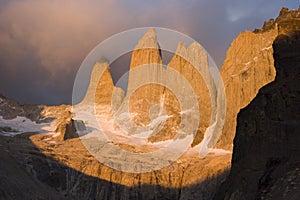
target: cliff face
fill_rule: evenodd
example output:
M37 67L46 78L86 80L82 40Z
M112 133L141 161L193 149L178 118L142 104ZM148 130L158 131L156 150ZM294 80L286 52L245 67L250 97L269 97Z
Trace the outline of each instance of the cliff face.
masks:
M226 96L226 116L222 134L220 138L217 146L228 149L232 149L232 142L235 135L236 123L236 118L239 110L249 104L249 103L256 95L259 89L266 84L274 80L275 76L275 73L272 44L278 33L277 27L275 25L274 28L264 32L259 33L255 33L248 31L239 35L232 43L226 54L226 58L221 70L221 74L224 84Z
M94 109L94 105L95 106L97 107L95 111L99 114L107 114L111 113L112 108L111 107L111 99L114 87L114 85L110 72L110 68L108 63L104 61L103 62L99 62L94 65L91 73L89 85L88 89L84 98L80 104L77 106L82 106L87 108L85 109L87 109L92 106L93 108L90 109Z
M208 58L207 54L203 48L199 43L195 42L188 47L185 44L179 43L177 50L174 56L168 65L168 67L174 69L180 73L185 79L189 81L197 98L199 108L200 112L200 117L198 129L193 142L192 146L199 144L202 140L207 127L210 125L210 122L216 120L211 116L214 116L216 111L216 89L208 67Z
M247 31L239 35L232 43L227 52L225 60L221 70L221 75L223 80L226 93L226 118L222 134L217 145L219 147L228 149L232 149L232 142L235 135L237 113L239 113L240 109L245 107L256 95L261 87L273 81L275 77L276 73L274 65L273 50L274 52L272 45L276 37L281 34L289 34L290 31L299 29L300 12L296 10L290 10L283 8L277 18L264 23L262 29L257 29L253 32Z
M151 64L162 64L162 62L160 50L157 41L155 29L151 28L148 32L146 32L142 38L139 41L134 50L132 54L130 66L130 70L132 70L137 67L144 65ZM132 81L135 81L133 80L129 78L131 82ZM156 76L159 77L159 76L160 75Z
M156 135L149 138L150 141L156 142L173 138L176 131L171 131L171 127L177 127L178 125L176 121L181 118L178 118L179 106L178 101L169 89L164 86L165 75L165 71L162 65L162 60L158 42L157 41L155 29L149 29L139 41L132 53L130 67L127 93L122 108L119 113L129 111L133 119L131 120L136 124L132 126L146 127L150 125L151 121L157 117L159 113L165 112L166 115L173 115L172 119L167 119L166 124L159 126L164 128L159 131ZM171 98L173 102L173 106L165 104L165 98L168 93L168 98ZM129 134L136 134L133 132L129 131ZM128 106L128 110L124 108ZM152 114L148 111L152 110ZM169 129L169 133L165 131Z
M253 101L238 114L238 120L234 142L234 148L230 175L219 191L216 199L288 199L299 199L300 195L299 191L300 181L300 137L299 133L300 123L300 87L298 83L300 79L300 10L296 11L288 11L284 8L276 21L280 30L278 35L274 41L272 47L274 51L273 55L276 71L276 76L275 81L263 87Z

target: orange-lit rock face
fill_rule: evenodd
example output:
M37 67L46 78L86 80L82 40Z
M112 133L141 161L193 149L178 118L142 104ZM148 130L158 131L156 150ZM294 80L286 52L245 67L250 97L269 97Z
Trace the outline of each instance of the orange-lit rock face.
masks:
M174 68L176 70L188 81L193 89L198 101L198 104L200 112L200 119L198 128L197 133L194 140L192 145L195 145L200 143L203 138L206 129L209 125L211 118L212 107L212 103L211 96L206 83L203 78L201 73L195 68L197 67L193 65L181 56L177 54L176 53L168 65L168 67Z
M130 66L130 70L145 64L162 64L162 61L160 52L159 47L157 41L156 34L154 29L150 29L139 41L132 54Z
M203 138L206 129L210 124L212 117L212 107L216 105L216 90L208 68L208 58L207 54L200 44L195 42L188 47L181 43L179 44L175 54L170 62L167 66L167 68L176 70L188 83L193 90L196 97L198 101L198 105L200 112L200 120L196 135L192 145L199 144ZM128 91L132 91L137 88L133 88L134 83L141 82L142 79L146 79L150 82L157 82L168 83L164 74L167 71L162 68L156 67L147 69L147 65L158 66L162 66L162 61L159 46L156 39L155 31L149 30L139 41L132 54L130 69L132 71L139 67L144 68L140 76L134 77L129 74ZM146 115L135 117L135 120L138 124L143 125L150 122L148 114L150 107L141 103L143 102L152 101L153 98L157 101L163 97L165 106L170 107L173 111L172 115L178 111L181 111L179 106L176 105L170 92L166 92L163 94L163 87L159 89L151 86L147 86L142 89L138 89L131 101L133 102L139 101L141 102L130 103L136 105L130 108L132 113L139 112L140 108ZM159 133L156 137L149 138L152 142L164 140L168 138L172 138L177 127L179 118L177 116L176 119L171 123L169 118L167 121L175 126L167 126L169 130L164 132L163 137L159 137ZM155 71L150 72L151 69ZM150 73L152 76L148 77Z
M149 187L159 187L157 186L181 189L191 187L195 184L200 184L201 182L211 178L221 176L218 180L212 180L216 183L219 184L221 180L225 178L226 172L230 167L230 162L231 154L219 155L210 154L204 159L200 159L196 153L185 153L180 159L169 166L160 170L152 172L139 174L126 173L112 169L102 164L92 156L82 144L78 138L72 139L65 142L59 140L55 146L47 138L52 137L48 135L38 134L30 137L31 141L48 157L58 161L63 164L87 175L111 182L131 187L138 186L149 185ZM144 192L148 191L152 188L148 189L144 188ZM118 191L106 191L110 193L114 193ZM74 175L74 178L82 179L81 178ZM63 170L64 173L68 173L68 170ZM208 184L203 186L208 187ZM206 191L208 188L204 188Z
M94 101L91 101L91 105L94 105L95 113L98 115L106 114L107 115L112 116L112 106L118 107L121 103L123 98L124 93L122 89L120 88L116 88L114 85L110 71L110 67L109 67L108 63L104 63L100 64L97 63L94 67L97 67L97 64L103 71L103 73L96 73L94 81L96 82L94 88L95 86L94 95ZM113 93L114 89L116 93L115 99L113 99Z
M90 84L91 91L90 93L94 95L91 99L88 90L87 95L90 105L95 105L91 112L94 113L94 107L97 122L101 129L112 142L127 150L135 152L149 152L158 147L150 148L150 144L161 145L166 144L160 142L177 138L190 140L179 149L199 144L203 140L206 129L215 122L214 117L216 113L216 88L209 69L207 53L199 43L195 42L188 46L180 42L175 54L167 66L163 68L160 50L156 38L155 32L151 29L139 41L132 54L126 95L123 99L119 98L117 104L114 95L115 89L109 69L109 64L105 62L101 63L97 63L94 67ZM140 142L129 142L131 137L133 141L138 138Z
M147 84L135 90L133 94L130 96L129 105L129 110L133 117L135 123L140 126L146 126L150 124L154 120L161 115L169 116L164 123L154 128L157 129L157 133L151 136L148 140L152 142L173 139L177 132L180 125L180 105L174 93L168 88L158 84Z
M232 148L232 144L236 129L236 117L241 108L245 107L256 95L261 87L274 80L276 73L274 64L272 43L278 34L277 26L273 29L259 33L255 33L248 31L239 35L232 43L227 53L226 58L221 70L221 75L223 80L226 93L226 102L227 106L226 113L226 118L221 137L218 143L218 147L230 149Z
M110 106L111 102L112 93L114 88L114 86L111 75L108 67L106 69L103 73L98 83L95 93L95 104L98 105L105 105ZM100 110L96 111L99 112L100 112Z
M158 48L143 48L139 49L140 47L137 47L138 49L134 50L132 54L132 60L131 58L130 68L131 70L135 68L136 67L146 64L151 64L153 63L158 64L162 64L161 56Z
M161 65L162 63L161 55L157 41L156 34L154 29L150 29L139 41L134 50L132 53L130 65L130 71L131 71L138 67L146 67L146 68L150 65ZM140 74L140 76L136 77L132 77L132 76L129 72L128 89L126 90L131 91L136 89L137 88L133 88L134 83L138 82L142 79L147 78L154 81L160 79L162 79L162 72L160 71L155 71L153 77L149 77L149 71L146 70L143 72L147 74Z

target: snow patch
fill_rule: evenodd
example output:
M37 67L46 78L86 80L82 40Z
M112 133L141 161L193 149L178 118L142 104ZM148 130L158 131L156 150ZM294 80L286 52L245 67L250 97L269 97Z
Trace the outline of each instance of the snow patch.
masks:
M228 154L232 154L232 151L227 150L223 149L213 148L208 148L205 150L209 153L211 153L215 155L215 156L219 156ZM188 152L193 153L198 153L200 152L201 154L201 148L204 148L202 147L203 143L202 145L201 143L197 145L191 148L190 148Z
M268 46L270 47L266 47L261 50L268 50L272 48L272 46Z
M163 123L170 116L166 115L159 116L153 119L149 125L140 129L142 131L138 131L133 134L129 134L125 131L130 129L131 125L130 121L132 118L132 113L123 112L116 117L116 119L108 114L104 114L98 115L94 113L94 107L84 107L86 108L77 107L75 113L74 119L79 120L83 120L86 125L87 129L86 134L82 134L81 138L84 139L91 138L95 138L101 141L106 141L115 143L119 143L137 146L141 146L145 145L145 148L149 147L160 148L164 148L171 144L172 152L183 148L190 145L188 144L182 144L180 139L174 140L169 140L157 142L152 143L148 141L148 137L155 134L152 128ZM208 148L208 144L213 136L213 131L216 125L215 121L206 131L205 136L201 143L192 148L188 146L187 152L196 153L202 157L203 155L207 155L207 153L212 153L217 156L226 154L230 154L233 152L221 149ZM184 110L179 114L185 114L190 112L193 110ZM119 128L116 128L116 122L117 120L120 124ZM124 131L122 128L122 125L126 126ZM192 135L188 135L188 137L192 137Z
M16 118L12 119L3 119L2 115L1 117L0 115L0 127L8 127L14 130L16 131L14 131L0 132L1 135L6 136L13 136L26 132L31 132L48 133L50 130L51 132L53 128L50 123L42 123L38 124L25 117L23 117L17 116Z
M244 66L249 67L249 65L253 62L251 61L248 62L244 64L246 65Z

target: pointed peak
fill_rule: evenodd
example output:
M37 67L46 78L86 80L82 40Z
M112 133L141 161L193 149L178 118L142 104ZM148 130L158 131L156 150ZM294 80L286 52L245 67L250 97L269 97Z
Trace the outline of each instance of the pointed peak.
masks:
M156 39L156 30L154 28L150 28L144 35L145 36L151 37L155 37Z
M136 49L153 48L158 49L159 47L157 40L156 33L155 29L154 28L150 28L143 36L139 41L136 47L134 48Z
M175 54L180 56L184 58L187 56L188 47L187 46L184 42L179 42L177 47L176 52Z
M95 63L98 65L109 65L109 60L107 58L103 57Z
M195 62L197 63L204 62L203 58L204 59L207 59L207 53L201 44L195 41L196 42L194 42L189 46L188 50L189 58Z
M183 42L179 42L178 45L178 46L177 50L186 49L187 49L187 45Z
M208 58L207 53L203 47L202 46L202 45L195 41L196 42L194 42L188 46L184 43L183 42L179 42L178 45L175 55L179 56L183 59L188 62L201 71L207 71L208 67Z
M107 60L102 60L97 62L96 62L93 67L91 74L91 79L93 80L97 80L102 73L106 70L109 70L110 72L110 66Z
M201 55L201 52L205 52L204 48L197 42L196 41L194 42L188 46L185 43L181 42L178 43L178 46L176 50L176 55L178 55L187 60L191 60L190 59Z
M109 69L110 68L109 63L109 61L105 59L102 60L98 61L97 61L94 66L94 70L96 68L108 68Z
M202 51L204 48L200 45L202 44L197 43L199 42L194 41L189 47L189 50L197 50Z

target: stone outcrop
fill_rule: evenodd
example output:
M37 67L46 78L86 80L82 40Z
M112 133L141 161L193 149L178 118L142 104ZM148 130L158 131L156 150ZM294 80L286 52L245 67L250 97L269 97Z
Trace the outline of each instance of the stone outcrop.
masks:
M130 111L134 114L135 112L139 113L139 108L143 107L145 108L149 108L150 102L154 102L159 103L159 102L164 90L164 87L155 84L151 86L143 86L137 91L134 90L139 89L135 87L136 83L156 83L159 81L163 80L163 72L161 67L159 68L162 64L161 53L157 41L156 34L154 29L149 29L139 41L132 53L130 65L130 69L128 83L127 92L129 95L132 91L135 93L133 97L130 97ZM133 119L137 124L142 125L149 123L149 117L142 112ZM142 68L137 74L130 73L137 68ZM146 118L145 121L140 118Z
M130 70L132 70L137 67L139 67L143 65L154 64L162 64L161 53L159 48L159 44L157 42L156 34L155 29L151 28L148 32L147 31L141 39L140 39L133 52L132 53L130 65ZM134 81L134 79L130 78L129 79L129 91L130 89L130 81Z
M225 88L226 100L226 116L222 134L218 142L217 147L229 149L232 149L232 143L235 135L236 123L236 117L241 108L245 107L254 98L261 87L274 80L276 73L274 66L273 51L272 44L278 33L278 29L276 25L272 29L259 33L255 33L248 31L240 34L232 43L227 52L225 60L221 70L221 74Z
M205 132L210 123L215 121L216 107L216 88L209 70L208 65L208 57L206 52L200 44L195 42L188 47L184 43L179 43L178 47L174 56L168 65L168 67L172 68L179 72L189 82L193 89L197 97L200 113L200 117L198 129L194 140L192 146L200 143L203 138Z
M85 105L92 105L99 104L108 105L110 104L112 91L114 86L111 75L109 71L109 66L108 62L104 61L100 62L94 64L90 77L89 85L84 98L80 104Z
M157 105L157 115L162 108L159 106L164 104L165 108L168 107L166 115L176 115L176 112L179 112L178 105L178 101L172 92L167 89L164 85L165 81L165 71L162 65L162 61L161 54L154 29L149 29L139 41L132 53L128 83L127 94L124 100L124 106L129 107L129 111L133 117L133 122L138 126L142 127L149 126L150 122L155 118L149 115L150 107ZM167 133L166 129L171 130L170 126L176 127L179 125L171 122L179 117L176 116L169 120L165 126L166 128L158 133L150 139L153 142L162 140L171 139L175 135L174 131ZM165 104L165 93L168 93L170 98L174 99L173 107L167 106ZM123 109L119 111L126 111ZM138 69L137 73L134 72ZM130 132L129 134L135 134Z
M112 92L114 88L114 84L109 70L109 64L105 62L106 63L95 63L97 64L93 67L96 68L100 67L99 68L103 67L105 69L103 73L104 74L98 75L100 78L98 81L98 83L94 94L95 96L95 104L98 105L105 105L109 106L111 103ZM91 76L95 76L97 75L93 75Z
M96 62L93 68L90 77L90 81L84 98L79 104L74 106L74 109L85 109L91 112L95 110L95 114L106 114L111 116L113 109L117 110L123 100L124 96L124 92L121 88L115 87L111 76L109 63L106 61Z
M180 80L185 79L194 91L201 115L200 120L193 145L198 144L203 138L206 129L214 120L216 105L216 89L208 67L208 57L206 51L196 41L188 47L184 44L180 43L174 56L167 67L163 67L159 46L154 29L150 29L139 41L132 54L129 76L127 93L119 113L129 112L134 116L133 120L136 125L142 127L147 127L155 118L156 114L160 113L165 113L168 117L162 128L157 132L149 137L149 141L156 142L174 138L180 126L181 119L180 112L180 105L178 93L192 96L193 94L185 94L183 83L180 83ZM184 77L176 82L172 81L177 78L168 76L171 70L175 70L178 76ZM178 85L172 85L176 90L171 90L170 85L172 82ZM152 115L152 111L157 113ZM125 109L129 107L128 111Z
M58 140L66 140L74 138L78 138L79 136L79 132L81 131L85 131L86 129L86 127L83 121L79 120L75 120L71 118L66 118L68 119L64 119L63 123L59 124L58 125L55 131L59 133Z
M280 35L281 34L289 34L291 30L292 31L300 28L299 25L299 19L300 15L299 11L300 6L298 9L298 10L290 10L287 8L282 8L278 17L274 20L275 19L270 19L269 21L265 22L262 28L260 29L256 29L253 31L257 33L261 32L264 32L271 29L274 29L277 24Z
M238 115L238 120L234 142L234 148L230 175L226 181L222 186L215 199L235 200L236 199L266 199L279 200L283 199L294 200L299 199L300 173L300 137L299 133L300 125L300 87L298 83L300 75L300 9L297 11L289 11L283 8L277 20L278 26L282 28L279 34L274 41L272 46L276 71L276 76L275 81L264 86L250 104L240 111Z

